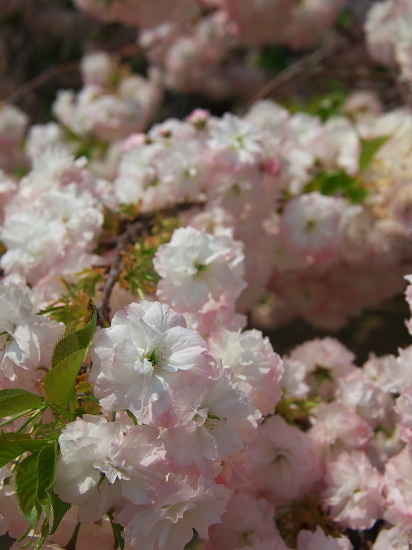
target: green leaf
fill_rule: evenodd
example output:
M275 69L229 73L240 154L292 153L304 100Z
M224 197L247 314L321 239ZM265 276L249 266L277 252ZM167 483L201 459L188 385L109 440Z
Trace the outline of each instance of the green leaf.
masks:
M43 523L41 528L40 535L35 548L33 549L36 550L41 550L46 539L49 533L49 522L47 518L46 518Z
M319 117L324 122L334 116L341 116L341 108L347 98L347 92L342 89L336 89L329 93L315 96L308 101L303 101L295 98L291 103L284 105L291 113L305 112L313 116Z
M362 202L369 194L369 192L358 179L350 175L342 169L337 169L333 170L328 170L321 172L305 186L304 191L306 193L318 191L325 195L342 195L355 204Z
M122 535L124 528L119 524L114 522L113 519L113 510L111 509L107 514L110 520L111 525L115 541L114 549L121 548L119 549L124 550L125 544L125 542Z
M0 436L0 467L2 467L25 452L28 451L36 453L50 444L46 441L42 440L32 440L28 434L10 433L4 434L3 432Z
M353 23L354 15L350 9L346 5L340 12L336 21L336 24L344 29L348 29Z
M360 171L366 170L370 165L373 159L376 154L381 148L391 137L391 135L387 135L367 140L363 139L360 139L361 145L361 150L359 160L359 167Z
M85 355L93 337L96 328L97 318L97 310L93 305L93 312L92 317L88 324L83 328L77 331L69 333L59 340L53 353L52 364L52 369L44 376L44 390L49 400L53 403L64 407L69 408L73 399L73 392L76 380Z
M13 389L8 389L0 390L0 418L13 415L21 412L34 410L42 405L42 398L38 395L34 394L22 389L17 388Z
M72 505L63 501L52 491L51 493L51 497L53 513L53 524L49 534L53 534L57 529L64 516L71 507Z
M65 335L59 339L55 346L52 357L52 368L56 367L60 362L79 351L88 347L95 331L97 319L97 311L93 304L93 311L91 320L86 326L76 331L73 331Z
M52 486L54 481L57 452L57 444L50 444L42 448L38 454L38 498L41 503L47 503L49 496L49 490Z
M20 509L22 513L30 522L33 528L37 527L41 512L41 507L37 497L38 489L38 455L33 453L16 466L16 493Z
M263 48L263 49L258 59L258 64L263 70L271 72L275 72L284 70L288 65L288 50L283 46L272 44Z

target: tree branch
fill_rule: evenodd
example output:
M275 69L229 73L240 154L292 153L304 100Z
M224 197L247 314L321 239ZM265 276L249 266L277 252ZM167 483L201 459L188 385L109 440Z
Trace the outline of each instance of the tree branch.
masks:
M312 69L327 59L332 57L336 54L344 51L353 45L351 41L346 37L340 36L332 43L327 45L300 59L296 62L289 66L264 85L252 98L247 104L247 108L250 108L252 104L271 95L279 88L286 83L305 72Z
M98 319L98 324L103 327L110 322L110 299L113 288L118 279L123 267L122 256L129 243L135 243L138 237L151 235L150 234L159 216L166 217L176 217L180 212L205 205L202 201L194 201L175 205L161 209L156 212L143 213L133 220L127 223L126 227L122 234L118 237L118 241L109 265L109 269L106 281L103 287L99 301L97 305Z

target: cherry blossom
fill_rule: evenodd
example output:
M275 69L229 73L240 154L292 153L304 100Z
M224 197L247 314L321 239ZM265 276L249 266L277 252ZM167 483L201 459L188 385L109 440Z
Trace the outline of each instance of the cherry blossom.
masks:
M215 237L207 233L199 231L191 227L186 227L175 231L169 244L163 245L159 248L154 259L154 267L162 279L158 282L157 293L158 297L180 311L200 309L210 298L217 300L223 295L228 295L236 299L245 286L242 276L244 255L240 244L225 236Z
M6 285L0 284L0 381L3 388L20 387L39 393L37 383L42 377L43 371L49 367L54 345L64 332L64 325L36 314L34 307L28 294L15 284Z
M104 408L115 411L129 409L143 422L152 422L161 414L167 411L170 400L170 387L180 387L179 372L190 370L200 373L209 371L205 353L207 346L203 339L194 331L188 328L185 319L165 304L158 302L141 301L140 303L132 303L114 315L111 326L97 334L93 348L93 366L90 379L95 383L95 393Z

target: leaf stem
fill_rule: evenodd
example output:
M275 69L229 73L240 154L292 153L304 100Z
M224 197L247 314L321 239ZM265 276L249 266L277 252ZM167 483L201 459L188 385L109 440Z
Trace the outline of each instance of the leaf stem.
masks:
M22 433L31 422L48 407L45 405L39 409L17 430L18 433Z
M38 408L37 406L36 408L30 409L27 410L17 414L12 418L1 423L0 424L0 428L11 423L15 420L32 412L37 410Z

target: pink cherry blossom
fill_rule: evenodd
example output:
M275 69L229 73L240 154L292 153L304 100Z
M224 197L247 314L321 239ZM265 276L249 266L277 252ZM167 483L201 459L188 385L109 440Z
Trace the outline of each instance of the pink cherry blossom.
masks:
M322 499L332 518L346 527L353 529L370 529L376 521L381 518L384 510L384 498L382 493L384 482L382 475L372 466L364 453L359 451L341 453L336 459L328 464L325 476L326 489L322 494Z
M137 507L133 505L123 507L116 520L125 527L124 538L134 548L143 547L147 550L183 550L185 544L192 539L194 528L202 538L208 538L208 529L211 524L220 523L223 514L229 497L229 490L222 485L216 485L211 480L202 477L198 478L170 476L167 482L163 484L159 490L154 504Z
M169 244L162 245L158 250L154 259L154 266L161 279L158 284L157 295L160 299L167 302L180 311L199 309L211 298L217 300L223 295L228 295L236 299L245 286L242 276L243 272L243 261L244 257L241 244L225 236L215 237L207 233L199 231L191 227L186 227L175 231Z
M158 302L141 301L140 303L132 303L114 315L111 326L97 334L93 344L93 367L89 379L95 383L95 393L103 407L113 411L130 409L142 423L152 422L161 414L166 412L169 406L171 385L179 387L179 371L193 370L200 373L207 372L208 366L204 353L207 347L205 342L195 331L188 329L184 318L165 304Z

